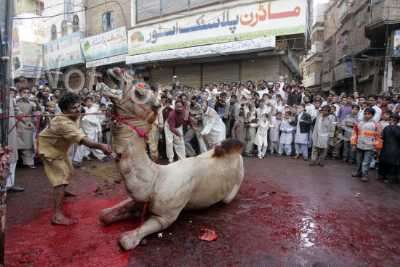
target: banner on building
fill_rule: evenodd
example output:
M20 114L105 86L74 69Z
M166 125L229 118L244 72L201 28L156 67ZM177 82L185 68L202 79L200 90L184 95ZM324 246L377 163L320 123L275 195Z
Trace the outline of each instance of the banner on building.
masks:
M134 55L143 54L168 50L213 44L247 40L264 37L303 33L305 32L306 18L306 8L305 0L279 0L246 5L227 8L219 11L214 11L155 24L148 26L134 28L128 32L128 55Z
M127 41L126 28L122 27L111 31L97 35L86 38L81 40L81 47L86 61L91 61L127 54Z
M393 47L393 57L400 57L400 30L396 30L395 32L394 30Z
M150 62L166 60L179 59L184 59L208 56L214 56L225 55L244 52L254 52L262 50L266 50L268 48L274 48L276 45L276 37L263 37L261 38L256 38L256 39L225 43L201 46L179 49L149 53L130 56L127 57L127 64L137 64L146 62Z
M83 63L84 61L81 50L80 42L81 38L81 33L76 32L71 34L50 42L44 45L44 60L46 69L55 69L77 64Z

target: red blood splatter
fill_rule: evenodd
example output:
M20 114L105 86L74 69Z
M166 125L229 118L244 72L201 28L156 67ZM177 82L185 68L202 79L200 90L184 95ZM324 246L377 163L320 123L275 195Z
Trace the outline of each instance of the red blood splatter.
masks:
M70 203L67 203L65 207L66 213L70 214L79 219L78 224L69 227L61 226L54 226L50 224L51 211L46 211L38 218L27 224L15 226L8 231L6 257L7 266L38 266L45 267L49 266L94 267L109 266L118 267L127 266L129 254L120 250L117 242L120 235L125 231L131 230L138 226L138 222L123 222L107 227L100 224L98 217L101 209L109 207L118 202L118 200L107 200L87 197Z

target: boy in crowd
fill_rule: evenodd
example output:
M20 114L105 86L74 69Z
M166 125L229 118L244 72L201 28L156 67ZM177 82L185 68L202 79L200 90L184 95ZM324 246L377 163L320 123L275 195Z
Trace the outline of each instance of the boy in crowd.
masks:
M375 153L375 149L379 151L382 147L382 141L380 136L380 132L379 126L373 119L376 111L372 108L366 108L364 112L363 120L354 126L351 141L353 148L356 152L357 170L351 175L354 177L359 177L364 182L368 182L368 171L370 167L371 162Z
M340 126L340 127L342 131L341 138L343 141L343 161L345 162L349 162L353 163L355 160L355 156L352 150L351 143L352 142L350 142L353 129L354 126L357 122L358 113L360 109L358 105L353 105L352 108L352 113L345 116L345 118L341 121Z
M320 114L317 117L312 136L313 142L312 153L310 166L324 166L323 161L326 157L327 153L329 138L334 130L334 118L330 114L330 108L327 104L321 108Z
M44 170L50 182L54 189L54 212L51 223L58 225L70 225L76 223L76 221L66 216L63 211L63 202L65 196L69 196L72 194L66 190L73 170L71 160L68 155L68 151L73 144L85 145L90 148L99 149L109 156L112 152L110 146L105 144L101 144L88 139L86 135L80 130L78 124L80 116L80 97L73 93L66 93L61 98L58 104L63 113L51 120L49 127L42 131L39 136L39 145L40 149L39 153L42 159L44 166Z

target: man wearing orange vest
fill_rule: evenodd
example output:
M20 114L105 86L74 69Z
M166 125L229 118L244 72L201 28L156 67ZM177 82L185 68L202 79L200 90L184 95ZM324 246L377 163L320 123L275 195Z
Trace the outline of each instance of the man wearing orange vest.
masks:
M362 182L368 182L368 172L370 164L375 154L375 151L379 152L382 148L382 139L381 139L379 126L373 119L376 111L372 108L367 108L364 112L364 116L363 120L354 126L351 139L351 143L354 151L356 151L356 160L357 168L352 177L360 177Z

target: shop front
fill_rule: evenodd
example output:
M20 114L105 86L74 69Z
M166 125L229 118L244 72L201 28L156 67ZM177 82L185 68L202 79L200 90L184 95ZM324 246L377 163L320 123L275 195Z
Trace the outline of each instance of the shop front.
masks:
M291 72L281 59L286 54L277 48L276 43L277 37L288 36L304 33L306 18L305 0L280 0L280 1L264 2L253 4L237 5L219 10L207 12L144 26L138 26L128 31L128 55L126 63L134 66L144 66L149 69L151 82L163 85L171 84L173 75L177 76L181 84L197 88L213 82L232 82L242 80L278 80L280 76L285 76Z

